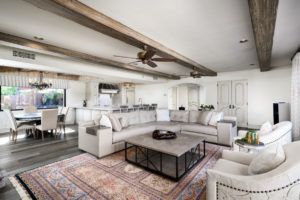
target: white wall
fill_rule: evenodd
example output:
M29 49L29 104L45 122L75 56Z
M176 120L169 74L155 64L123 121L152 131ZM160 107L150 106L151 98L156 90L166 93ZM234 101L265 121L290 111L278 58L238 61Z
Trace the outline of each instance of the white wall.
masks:
M233 72L219 73L217 77L204 77L200 79L187 78L162 84L140 85L136 85L136 99L141 98L143 99L143 103L158 103L158 108L168 108L168 103L167 94L170 87L183 83L197 83L201 86L200 103L212 104L217 108L217 81L226 80L231 80L248 79L248 121L249 125L261 125L263 122L268 120L273 122L273 114L272 105L273 103L282 101L286 102L290 102L291 96L291 67L281 67L279 68L275 68L268 72L260 72L259 69L240 71Z

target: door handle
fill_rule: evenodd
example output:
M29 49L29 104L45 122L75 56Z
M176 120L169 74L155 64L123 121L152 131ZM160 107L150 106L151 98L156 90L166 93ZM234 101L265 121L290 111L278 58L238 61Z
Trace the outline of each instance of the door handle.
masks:
M229 109L231 109L231 105L229 105Z

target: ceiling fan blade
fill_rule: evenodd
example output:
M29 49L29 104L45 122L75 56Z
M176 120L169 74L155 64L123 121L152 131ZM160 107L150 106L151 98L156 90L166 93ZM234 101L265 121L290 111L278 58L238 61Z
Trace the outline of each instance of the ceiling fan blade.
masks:
M146 60L148 60L152 58L156 53L156 51L151 50L147 50L145 54L143 59Z
M174 62L177 60L174 58L153 58L150 60L154 61L161 62Z
M128 64L132 64L140 62L143 62L141 61L135 61L127 63Z
M138 60L140 58L129 57L125 56L113 55L115 57L125 58L134 59Z
M149 62L148 60L146 64L153 68L158 67L156 66L158 65L153 62L149 60Z

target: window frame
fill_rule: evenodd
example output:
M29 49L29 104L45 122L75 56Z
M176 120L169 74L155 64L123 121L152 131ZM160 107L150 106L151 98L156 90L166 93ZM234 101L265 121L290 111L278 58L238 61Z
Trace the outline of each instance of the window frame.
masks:
M63 106L66 107L66 89L63 89L64 92L63 93L64 95ZM2 98L0 97L0 112L3 112L1 99ZM52 109L54 108L36 108L39 110L43 110ZM24 109L22 109L10 109L13 111L20 111ZM2 87L4 87L0 85L0 96L1 96L1 95L2 93ZM16 87L14 86L8 86L11 87Z

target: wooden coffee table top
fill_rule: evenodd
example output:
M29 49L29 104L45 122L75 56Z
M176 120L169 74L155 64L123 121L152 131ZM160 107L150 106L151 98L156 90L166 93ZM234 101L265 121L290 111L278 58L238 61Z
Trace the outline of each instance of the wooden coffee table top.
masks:
M175 139L161 140L153 139L152 137L152 133L148 134L147 134L131 137L125 140L125 142L135 145L143 147L160 152L178 157L182 155L205 140L205 138L204 137L186 134L179 133Z

